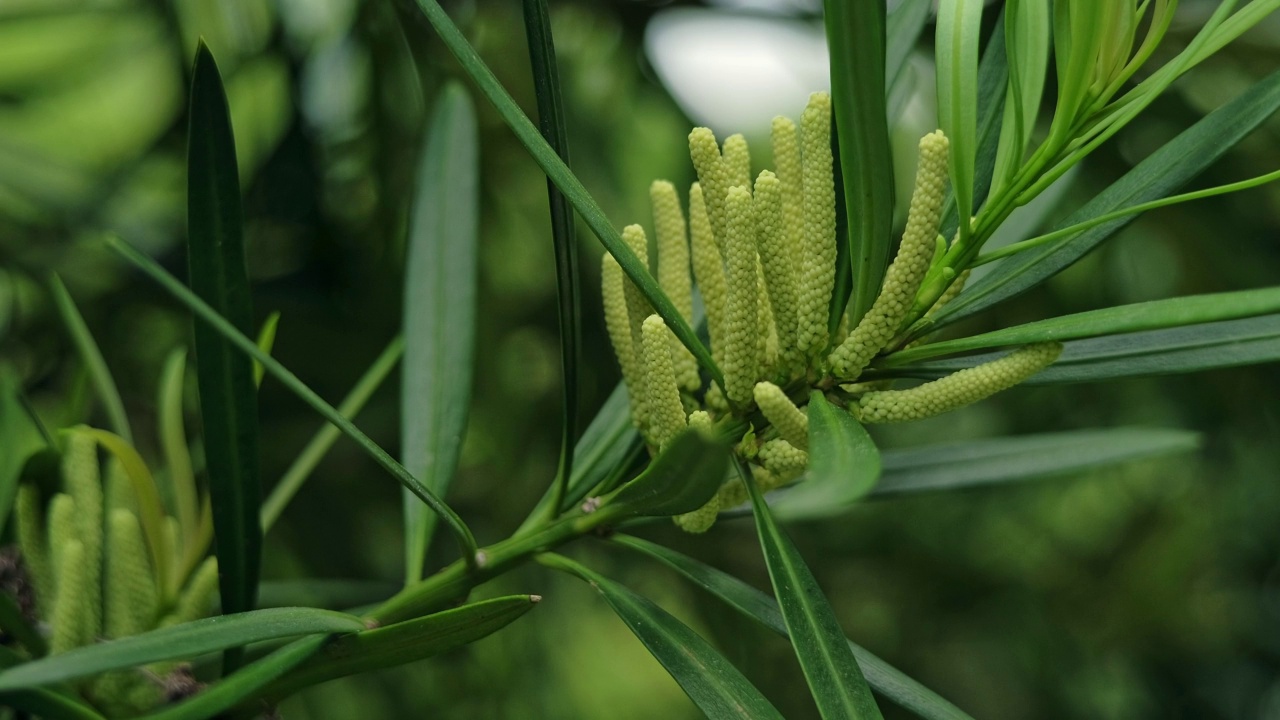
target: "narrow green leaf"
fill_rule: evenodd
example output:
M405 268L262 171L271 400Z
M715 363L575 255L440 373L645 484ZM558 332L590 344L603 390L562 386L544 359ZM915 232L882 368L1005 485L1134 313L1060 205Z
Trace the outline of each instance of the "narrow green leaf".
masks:
M318 635L293 642L250 664L188 699L140 717L139 720L204 720L218 716L251 698L256 697L262 689L320 651L328 639L326 635Z
M784 637L788 637L786 625L776 600L767 594L724 572L662 546L635 537L619 534L609 538L615 543L645 554L668 566L744 615ZM898 705L927 720L973 720L969 716L946 700L859 645L847 642L872 688Z
M463 551L463 559L469 567L475 567L477 546L470 530L456 513L341 413L322 399L295 375L272 357L262 352L253 341L237 329L179 281L148 257L118 238L109 236L105 242L108 247L146 274L195 314L249 357L262 363L266 371L323 417L336 426L399 482L445 518Z
M1151 428L1109 428L1101 430L1069 431L934 445L919 448L885 451L884 456L884 476L870 495L877 498L931 490L949 490L973 486L1024 481L1075 474L1088 470L1152 457L1194 451L1199 445L1199 435L1187 431Z
M636 636L681 686L697 707L709 718L775 718L781 720L782 716L759 691L726 659L699 635L651 601L571 560L557 555L548 554L539 557L539 562L577 576L592 585Z
M979 349L1051 341L1061 341L1151 330L1251 317L1280 312L1280 287L1166 299L1100 309L1043 320L967 337L923 345L891 355L885 361L885 367L895 367L924 359Z
M725 478L728 461L728 451L724 444L693 429L683 432L653 461L645 471L622 487L606 501L602 510L614 518L637 516L669 516L693 511L703 506L715 495Z
M363 631L366 627L360 618L343 613L311 608L277 608L217 616L154 630L139 635L76 648L64 653L23 664L0 672L0 691L42 686L165 660L180 660L260 641L321 633L347 633Z
M309 578L300 580L267 581L261 582L259 603L263 608L280 607L314 607L328 609L349 609L383 601L402 588L398 583L371 580Z
M0 693L0 707L8 707L28 713L44 720L106 720L106 718L91 707L68 695L48 690L35 689Z
M950 171L953 192L956 198L961 242L967 240L970 230L969 220L975 208L974 178L977 151L978 65L982 11L984 3L980 0L942 0L938 6L936 49L939 122L950 141L951 156Z
M195 323L196 365L219 577L220 602L227 613L240 612L253 609L260 570L262 533L258 520L260 501L257 400L251 360L238 352L216 330L202 323ZM188 256L192 291L242 333L252 332L252 315L245 257L238 174L229 110L222 80L212 54L201 41L192 72L188 145ZM234 656L228 656L228 665L235 665Z
M689 349L717 383L723 387L723 375L706 348L697 338L690 324L686 321L642 263L621 239L620 235L578 179L525 115L436 0L414 0L448 48L546 175L564 194L593 232L678 338Z
M182 542L185 551L194 549L200 514L198 494L185 431L183 400L185 380L186 350L180 347L169 354L162 371L157 409L157 429L167 469L165 476L167 484L160 486L169 503L173 516L177 518L183 535Z
M762 495L744 464L740 460L736 463L740 477L749 489L760 542L770 577L788 633L815 701L823 719L844 718L859 720L882 717L866 681L829 604L816 580L785 533L778 527Z
M275 341L281 314L278 310L270 314L261 326L257 339L257 345L265 354L271 354ZM253 365L254 383L256 387L260 385L264 375L264 370L261 364L255 361Z
M553 244L556 265L558 312L562 371L562 418L560 454L551 507L557 509L562 505L573 472L574 448L578 427L578 366L581 326L580 322L581 302L578 280L577 242L572 207L566 197L548 179L548 194ZM568 167L569 151L551 24L546 0L523 0L524 19L541 134Z
M891 87L896 84L901 76L911 54L914 50L930 15L932 0L903 0L887 15L886 26L885 76Z
M1032 0L1028 2L1015 2L1006 6L1003 21L1006 52L1010 69L1008 87L993 173L992 184L997 195L1020 169L1039 111L1045 82L1050 51L1050 8L1048 0Z
M406 263L403 323L405 343L401 398L403 466L438 496L444 497L456 471L467 422L470 402L475 341L479 214L478 131L474 108L464 87L452 82L440 94L419 164ZM402 490L405 531L405 582L419 581L437 517L408 490Z
M264 533L270 529L292 499L343 432L335 424L327 423L319 429L285 472L262 504L261 523ZM404 342L402 336L396 336L374 361L339 405L337 411L344 418L353 419L390 374L402 356L404 349Z
M20 400L21 383L19 378L8 364L0 364L0 436L3 440L3 450L0 454L0 536L2 536L16 497L23 469L30 458L46 446L45 440Z
M1053 365L1029 379L1027 384L1051 384L1093 382L1120 378L1165 375L1280 361L1280 314L1259 317L1065 342L1063 353ZM914 364L894 370L891 374L925 378L933 378L991 360L1003 353L986 353L959 358Z
M118 389L98 346L65 286L56 274L52 274L49 281L54 303L78 353L87 370L96 395L103 404L109 427L118 435L131 442L133 437Z
M22 645L28 652L37 657L44 655L47 650L47 645L43 637L35 627L24 617L15 597L8 591L1 591L0 596L0 630Z
M304 688L338 678L398 666L444 653L483 638L505 627L532 609L542 598L536 595L512 595L468 604L460 607L394 624L340 637L323 648L321 652L274 683L262 693L265 697L276 700L285 698Z
M828 510L834 511L854 504L875 486L880 474L881 463L879 450L861 424L847 411L829 404L821 391L814 390L808 406L809 430L809 466L806 479L782 497L774 508L780 517L789 517L794 513L809 516Z
M841 0L825 0L824 17L829 50L834 120L839 139L839 162L843 183L848 232L848 255L853 274L851 320L855 324L871 305L879 291L887 264L893 213L893 166L890 151L886 99L886 7L882 2L845 2Z
M1103 214L1160 198L1172 192L1205 169L1280 108L1280 71L1254 84L1247 92L1209 114L1140 163L1124 176L1056 226L1055 230L1082 223ZM1135 217L1127 216L1093 228L1041 248L1032 249L999 262L990 273L974 282L932 318L934 328L949 324L1034 287L1071 264L1132 221Z

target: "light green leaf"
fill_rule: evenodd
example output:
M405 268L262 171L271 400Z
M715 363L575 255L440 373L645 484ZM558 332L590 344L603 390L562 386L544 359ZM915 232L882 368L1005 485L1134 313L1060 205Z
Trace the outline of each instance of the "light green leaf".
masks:
M1144 160L1123 177L1057 225L1055 230L1084 222L1108 212L1164 197L1201 172L1265 120L1280 106L1280 71L1257 83L1234 100L1209 114ZM989 274L974 282L932 318L934 328L950 324L1037 285L1071 264L1132 221L1132 215L1093 228L1041 248L1030 250L1000 261Z
M323 634L293 642L250 664L186 700L140 717L139 720L204 720L215 717L257 695L266 686L320 651L327 639Z
M884 362L886 367L896 367L920 360L979 349L1053 341L1062 341L1152 330L1250 317L1280 312L1280 287L1157 300L1107 308L1048 319L963 338L922 345L890 355Z
M932 0L903 0L887 15L886 26L885 72L886 80L890 86L895 86L901 77L907 61L917 44L930 15ZM892 90L887 94L893 96Z
M118 389L98 346L65 286L56 274L51 274L49 284L55 305L78 353L89 374L90 380L107 416L108 424L115 433L130 441L132 437L129 424Z
M816 704L824 720L843 719L857 720L880 719L881 715L864 677L830 606L816 580L785 533L778 527L748 468L739 460L737 467L740 476L749 489L759 537L771 581L793 646Z
M725 658L697 634L651 601L567 558L548 554L538 560L549 566L572 574L591 584L652 654L681 686L695 704L708 718L781 719L781 715L757 689Z
M1027 384L1049 384L1091 382L1120 378L1173 374L1280 361L1280 314L1259 317L1065 342L1063 353L1053 365L1029 379ZM1002 353L985 353L961 358L913 364L891 372L913 377L934 378L993 359Z
M184 393L186 349L178 348L170 353L162 370L157 408L157 430L167 470L163 477L167 482L159 487L163 499L167 500L172 515L177 518L182 535L181 543L186 560L192 561L195 553L203 555L207 548L197 541L200 513L198 497L185 428L183 400Z
M273 700L280 700L310 686L338 678L406 664L452 650L485 637L505 627L532 609L542 599L535 595L513 595L468 604L452 609L394 624L340 637L329 644L319 653L266 689L261 695Z
M139 635L81 647L5 670L0 673L0 691L37 687L166 660L180 660L260 641L321 633L347 633L363 631L366 627L360 618L342 613L310 608L278 608L217 616L150 631Z
M260 497L257 398L252 363L210 326L195 323L196 366L219 579L220 601L226 612L241 612L253 609L260 572L262 532L258 520ZM252 332L252 313L244 247L240 192L234 142L226 95L218 68L208 48L201 41L192 73L188 146L188 254L191 289L241 333ZM235 657L229 654L227 664L234 665Z
M881 463L879 450L861 424L846 410L831 405L820 391L814 390L808 406L809 430L809 466L806 479L781 497L774 508L780 517L787 518L795 514L813 517L828 510L836 512L855 503L874 487L880 475Z
M884 456L884 476L870 495L877 498L924 491L947 490L983 485L1025 481L1071 474L1146 458L1193 451L1200 445L1198 435L1187 431L1150 428L1111 428L1103 430L1068 431L934 445L918 448L885 451Z
M938 6L936 50L939 123L950 141L950 174L957 205L961 241L967 240L970 230L969 219L975 207L974 196L975 161L977 153L978 71L981 20L984 3L980 0L941 0Z
M617 544L646 554L673 569L741 613L786 638L788 633L777 602L769 595L724 572L662 546L632 536L614 535L610 539ZM946 700L862 647L847 641L871 687L900 706L927 720L973 720L969 716Z
M1046 77L1050 48L1050 5L1048 0L1025 0L1005 5L1003 29L1009 72L1008 87L992 180L993 192L998 195L1020 168L1037 119Z
M401 442L404 467L437 495L444 497L456 471L469 411L475 343L479 205L478 131L474 108L464 88L453 82L441 92L419 164L406 263L403 323L406 356L402 368L401 414L402 420ZM420 579L437 516L408 490L402 490L405 531L405 582L411 583Z
M281 314L278 310L269 315L260 328L257 340L258 347L266 354L270 354L273 349ZM253 365L254 382L256 386L260 386L264 374L264 370L261 364L255 361Z
M611 519L635 516L670 516L693 511L703 506L715 495L726 476L729 452L723 444L697 430L690 429L683 432L638 476L620 488L606 500L600 512L607 512Z

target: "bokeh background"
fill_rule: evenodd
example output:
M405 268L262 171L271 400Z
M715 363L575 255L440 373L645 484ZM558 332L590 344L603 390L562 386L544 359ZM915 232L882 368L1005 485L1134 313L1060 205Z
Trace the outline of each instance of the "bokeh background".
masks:
M66 280L120 385L142 447L153 458L156 379L167 352L190 342L190 316L99 245L100 232L114 230L179 272L184 267L185 79L198 37L206 38L226 77L239 149L256 313L282 312L275 354L322 395L336 402L398 329L407 209L424 123L440 86L461 73L410 2L376 0L8 0L0 4L0 361L16 369L37 408L52 426L102 418L86 398L84 375L46 291L51 270ZM1061 480L871 503L838 519L790 527L850 636L979 718L1205 718L1277 720L1280 706L1280 373L1273 365L1173 377L1019 390L942 418L875 433L886 447L1051 430L1140 424L1202 431L1201 452ZM806 95L827 82L817 2L798 0L679 3L552 1L574 169L617 225L647 220L647 187L652 178L691 181L684 136L695 123L760 139L775 113L798 115ZM544 178L491 110L482 101L482 231L478 368L461 472L449 499L486 543L513 531L554 473L558 439L559 374L553 269ZM694 718L698 711L587 585L528 567L476 592L535 592L546 597L539 609L499 634L445 657L312 689L282 707L286 718ZM1049 283L974 320L975 330L1125 302L1275 284L1280 268L1280 188L1270 187L1155 212ZM341 441L268 537L265 578L397 579L402 565L397 487L354 447ZM1202 115L1280 65L1280 30L1270 21L1186 78L1059 188L1045 218L1064 214ZM714 641L791 719L817 716L789 647L658 567L585 540L569 551L656 600ZM522 106L534 110L518 1L444 3ZM273 483L319 423L298 401L269 379L261 390L264 478ZM694 538L658 525L645 534L768 587L751 525L736 521ZM1196 181L1197 188L1261 174L1280 165L1280 121L1271 121ZM930 30L911 63L915 92L902 106L894 145L908 147L933 124ZM585 313L583 410L589 417L618 379L597 312ZM397 446L397 387L392 380L359 418L359 425L390 449ZM1168 45L1182 44L1215 3L1184 0ZM589 307L597 307L599 245L582 227L584 281ZM450 561L451 543L439 542L433 564ZM914 158L900 153L900 178L908 179ZM767 143L756 140L756 165L767 162ZM886 718L908 717L885 701Z

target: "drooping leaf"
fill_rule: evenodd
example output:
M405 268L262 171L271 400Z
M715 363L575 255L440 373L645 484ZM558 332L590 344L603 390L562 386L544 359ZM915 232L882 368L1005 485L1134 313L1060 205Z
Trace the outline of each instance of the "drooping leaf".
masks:
M564 194L584 221L643 294L667 325L719 385L723 386L723 374L704 345L699 341L691 327L638 258L626 245L612 223L573 173L527 117L436 0L414 0L447 47L547 176Z
M839 138L839 166L843 182L847 227L848 258L852 271L851 321L856 323L871 305L879 291L888 260L894 201L893 167L890 149L886 100L886 8L884 3L825 0L824 17L829 50L835 127ZM835 308L837 319L844 308Z
M683 432L653 461L645 471L622 487L606 501L602 511L608 513L612 519L636 516L670 516L693 511L705 505L717 492L725 477L728 465L728 450L723 444L693 429Z
M361 618L338 612L309 608L277 608L217 616L149 631L138 635L76 648L63 653L27 663L0 672L0 691L37 687L166 660L180 660L260 641L305 635L359 632L366 628Z
M460 607L394 624L340 637L329 644L303 664L282 677L263 692L263 696L277 700L289 696L304 688L341 677L402 665L446 652L483 638L501 629L531 610L542 599L535 595L512 595L468 604Z
M668 566L744 615L786 638L788 632L777 602L769 595L724 572L667 548L636 537L618 534L609 538L615 543L645 554ZM872 688L898 705L927 720L973 720L969 716L935 693L852 641L847 642Z
M258 520L260 500L257 399L252 360L237 351L218 331L198 321L195 326L196 367L214 532L221 605L229 614L253 609L261 561L261 530ZM188 256L191 289L242 334L252 332L252 313L244 247L239 180L228 103L220 74L210 50L201 42L197 49L191 84L188 145ZM234 666L235 658L229 654L227 663Z
M469 410L475 341L479 206L478 129L474 109L466 90L455 82L446 86L439 97L419 164L406 261L403 325L405 344L401 398L403 465L438 496L445 496L457 468ZM408 490L402 490L405 531L405 582L418 581L438 516Z
M57 275L53 273L50 277L50 287L55 305L78 353L87 370L96 395L103 405L110 428L117 434L131 442L131 430L118 389L98 346L65 286Z
M1180 430L1149 428L1112 428L1103 430L1068 431L934 445L918 448L886 451L883 456L884 475L870 496L877 498L922 491L953 489L981 485L1024 481L1070 474L1145 458L1192 451L1200 444L1197 434Z
M327 639L325 635L318 635L293 642L251 663L188 699L142 716L137 720L202 720L215 717L258 695L263 688L320 651Z
M881 462L879 450L861 424L848 411L832 406L820 391L814 390L808 406L809 430L809 466L806 479L784 495L775 506L775 511L784 518L794 513L809 516L825 511L846 508L855 503L874 487L880 475Z
M692 630L651 601L569 559L554 555L544 555L539 560L550 566L577 576L592 585L649 651L669 672L699 709L710 718L775 718L781 720L782 716L756 688L725 658Z
M1280 71L1256 83L1232 101L1212 112L1141 162L1123 177L1055 226L1054 230L1082 223L1106 213L1164 197L1200 173L1280 108ZM1068 266L1131 222L1135 216L1126 216L1060 240L1055 243L1014 255L994 265L993 271L973 283L932 318L934 328L950 324L1037 285Z
M572 207L565 196L548 180L548 195L556 270L562 377L562 414L560 455L554 489L552 506L557 509L562 503L573 475L574 448L578 427L578 369L581 323L581 299L578 283L577 243ZM541 134L567 166L569 162L569 149L553 38L547 0L523 0L524 19Z
M270 529L288 504L342 433L338 427L327 422L315 434L278 481L262 505L261 522L264 534ZM350 419L354 418L389 375L399 361L404 351L403 336L395 336L369 367L338 406L337 411L344 417Z
M197 317L227 339L241 352L262 364L265 370L305 403L349 437L381 467L445 519L463 551L463 559L470 567L476 564L477 545L470 530L455 512L340 412L321 398L295 375L276 360L260 350L256 344L154 261L118 238L110 237L105 241L107 246L147 275L194 313Z
M770 577L788 633L813 697L824 720L847 718L851 720L880 719L881 715L864 677L830 606L819 585L790 540L777 524L745 465L740 460L737 464L739 474L749 490L760 542Z
M1280 287L1165 299L1106 308L1047 319L963 338L922 345L893 354L885 360L885 367L896 367L920 360L979 349L1053 341L1063 341L1153 330L1244 318L1280 312Z

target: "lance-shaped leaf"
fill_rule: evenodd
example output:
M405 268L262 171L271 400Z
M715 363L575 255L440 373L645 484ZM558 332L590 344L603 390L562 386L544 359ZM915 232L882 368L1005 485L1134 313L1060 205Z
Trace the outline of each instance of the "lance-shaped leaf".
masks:
M1186 431L1154 428L1111 428L1103 430L1081 430L952 443L884 452L884 476L870 495L877 498L922 491L945 490L982 485L1024 481L1066 475L1151 457L1193 451L1199 444L1198 434Z
M951 160L949 167L960 225L960 240L966 240L971 229L968 220L975 208L975 160L977 155L978 63L983 2L979 0L943 0L938 7L937 38L937 80L939 123L950 140Z
M772 584L793 646L814 699L823 719L878 720L881 715L864 677L829 604L816 580L790 540L778 526L745 464L740 461L736 463L739 474L749 490L760 542Z
M928 344L893 354L885 360L885 367L896 367L920 360L979 349L1053 341L1064 341L1238 319L1280 312L1280 287L1165 299L1107 308L1047 319L968 337Z
M814 390L808 406L809 430L809 466L806 479L781 497L774 508L782 518L796 514L808 517L845 508L855 503L875 486L880 474L881 462L879 450L862 425L848 412L829 403L821 391Z
M474 348L478 244L478 132L474 108L464 88L456 83L447 85L440 95L418 169L418 185L409 235L405 277L404 324L405 352L401 398L403 465L438 496L444 496L456 471L470 404ZM419 579L437 516L408 490L402 491L405 528L405 579L408 584Z
M871 305L879 291L887 263L893 212L893 167L890 149L886 101L886 9L884 3L828 0L824 3L824 18L829 49L835 126L839 140L838 151L847 220L848 259L852 269L852 322L856 323ZM832 313L837 319L845 308L837 306Z
M1124 334L1065 342L1062 354L1054 364L1029 379L1027 384L1049 384L1091 382L1120 378L1175 374L1280 361L1280 315L1273 314L1259 317ZM935 361L916 363L892 370L889 374L925 378L938 377L994 359L1005 353L995 352Z
M696 430L691 429L683 432L653 461L645 471L622 487L606 501L601 511L609 513L610 519L636 516L668 516L690 512L703 506L715 495L725 478L728 465L728 450L722 443Z
M560 456L554 488L553 513L561 506L572 476L578 413L577 403L581 300L578 285L577 243L572 206L552 181L548 180L548 195L556 269L562 373L562 415ZM565 164L569 164L569 151L554 44L547 0L523 0L524 18L541 133Z
M345 613L309 608L276 608L207 618L102 643L85 646L8 669L0 673L0 691L42 686L166 660L180 660L260 641L321 633L325 634L358 632L365 629L362 619Z
M257 401L252 362L209 325L197 322L194 328L197 376L219 577L220 600L226 613L253 609L259 576L262 532L258 521L260 499ZM221 77L209 48L200 42L192 72L188 145L188 257L191 289L242 334L253 332L249 284L245 259L239 182L229 109Z
M186 700L142 716L137 720L204 720L215 717L258 695L263 688L315 654L324 646L327 638L322 634L293 642L248 665Z
M785 637L789 635L777 602L773 597L722 571L667 548L632 536L614 535L611 541L647 555L671 568L747 617ZM927 720L973 720L969 716L946 700L864 648L848 640L849 645L872 688L898 705Z
M1280 108L1280 75L1279 71L1254 84L1250 89L1205 117L1141 162L1123 177L1055 226L1055 230L1083 223L1104 214L1164 197L1200 173ZM1070 236L1048 245L1017 254L999 262L990 273L975 282L931 318L934 327L949 324L1034 287L1068 266L1131 222L1137 216L1125 216Z
M732 664L696 633L651 601L569 559L555 555L545 555L538 558L545 564L577 576L592 585L655 658L663 665L696 705L708 718L781 719L781 715L769 702Z
M98 398L102 403L111 429L117 434L131 442L131 430L118 389L98 346L65 286L55 273L50 278L50 287L55 305L89 375L90 381Z
M501 629L531 610L542 598L536 595L513 595L468 604L461 607L342 637L328 644L322 651L266 689L261 695L274 700L283 699L304 688L337 678L401 665L452 650L485 637Z

